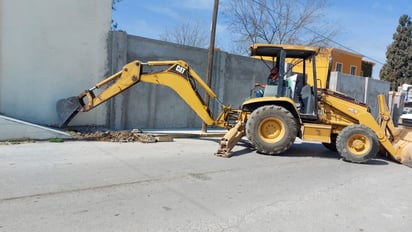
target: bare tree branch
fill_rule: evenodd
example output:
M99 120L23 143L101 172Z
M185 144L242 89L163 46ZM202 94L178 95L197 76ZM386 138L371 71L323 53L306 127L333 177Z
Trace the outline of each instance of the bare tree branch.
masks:
M323 12L327 5L327 0L298 0L294 1L286 0L227 0L227 4L224 8L224 14L229 18L229 28L236 37L235 42L262 43L266 43L320 45L328 45L333 38L337 35L338 31L324 19Z
M207 39L208 39L208 35L205 29L201 27L200 23L196 21L189 21L179 25L172 29L167 29L160 35L160 39L165 41L172 42L183 45L198 47L204 48L208 46Z

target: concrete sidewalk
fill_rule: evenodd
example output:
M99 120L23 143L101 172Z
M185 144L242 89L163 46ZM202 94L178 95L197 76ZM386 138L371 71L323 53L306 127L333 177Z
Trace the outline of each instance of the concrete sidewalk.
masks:
M175 138L192 138L211 137L222 137L226 134L228 130L222 129L211 128L207 129L207 132L203 132L201 129L193 128L185 128L181 129L144 129L141 131L145 133L156 134L161 134L169 135Z
M23 140L45 140L53 138L57 138L68 139L72 137L66 132L39 125L24 121L2 115L0 115L0 141Z
M56 138L68 139L72 139L72 136L68 133L62 130L52 128L39 125L25 121L1 115L0 114L0 141L28 140L46 140ZM201 131L201 129L193 128L180 128L178 129L145 129L141 131L144 133L164 135L168 135L174 138L190 138L213 137L222 137L228 131L224 129L208 128L206 133Z

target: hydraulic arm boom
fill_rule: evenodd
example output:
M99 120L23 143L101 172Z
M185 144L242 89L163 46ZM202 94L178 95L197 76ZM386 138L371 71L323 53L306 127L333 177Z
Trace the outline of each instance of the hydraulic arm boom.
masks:
M207 105L205 105L196 88L196 83L200 85L203 90L213 99L217 99L215 93L206 84L195 71L191 69L187 63L181 60L173 61L151 61L144 63L136 60L125 65L122 70L118 72L98 83L93 87L83 92L78 96L60 100L57 105L57 111L59 116L60 126L67 125L74 116L80 111L88 111L94 108L134 85L140 82L144 82L166 86L174 90L192 109L207 125L215 125L215 122L211 116ZM167 67L163 70L151 73L142 73L143 65L152 66L160 66ZM106 86L109 86L97 95L94 91ZM223 109L228 107L222 105Z
M96 107L139 82L143 82L166 86L174 90L191 108L207 125L212 125L228 129L230 129L228 133L220 143L220 148L216 154L220 156L229 157L232 148L241 138L244 134L244 124L248 114L241 111L224 105L217 99L216 95L194 70L191 69L187 63L181 60L173 61L150 61L146 63L136 60L125 65L122 70L118 72L98 83L93 87L84 91L78 96L62 99L58 101L56 107L59 119L59 126L66 126L79 111L88 111ZM197 90L196 84L199 84L202 89L213 99L217 100L223 109L215 121L212 117L207 105L204 103ZM143 65L166 67L160 71L149 73L143 73ZM108 86L97 95L95 91L106 86Z

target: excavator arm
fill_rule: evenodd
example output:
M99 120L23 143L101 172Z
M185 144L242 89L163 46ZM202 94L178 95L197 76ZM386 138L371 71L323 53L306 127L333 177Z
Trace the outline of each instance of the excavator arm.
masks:
M165 86L174 90L199 117L208 125L229 129L227 134L220 143L220 147L217 153L217 156L230 157L231 150L241 138L244 134L244 124L248 114L239 110L223 105L216 95L194 70L190 68L188 64L182 60L170 61L151 61L144 63L140 61L136 60L125 65L122 70L103 80L91 88L84 91L79 95L65 99L59 100L56 105L59 121L59 127L66 126L78 112L82 111L84 112L89 111L138 83L142 82ZM197 89L197 84L213 99L218 101L222 108L220 113L214 121L208 107L203 101ZM143 66L158 66L160 71L148 73L143 72ZM96 93L98 89L102 89L100 93Z
M84 91L80 95L66 99L59 100L56 106L59 118L59 126L66 126L79 111L87 111L91 110L129 88L138 83L143 82L166 86L174 90L191 108L207 125L215 125L215 122L211 116L207 106L203 101L196 88L197 83L212 99L216 99L216 95L204 82L195 71L191 69L187 63L181 60L173 61L150 61L146 63L136 60L125 65L122 70L105 79L89 89ZM143 73L143 66L156 66L165 67L163 70L150 73ZM103 87L107 87L98 94L94 93L98 89ZM222 107L227 108L227 106L222 105Z

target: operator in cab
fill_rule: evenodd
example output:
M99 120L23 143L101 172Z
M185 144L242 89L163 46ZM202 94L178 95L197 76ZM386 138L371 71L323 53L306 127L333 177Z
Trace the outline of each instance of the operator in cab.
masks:
M279 72L277 66L278 65L274 65L271 69L269 75L267 79L267 85L275 85L277 80L279 76ZM266 84L259 83L255 83L255 87L259 87L263 89L266 87ZM263 95L263 90L259 90L261 91L256 92L256 97L262 97Z

